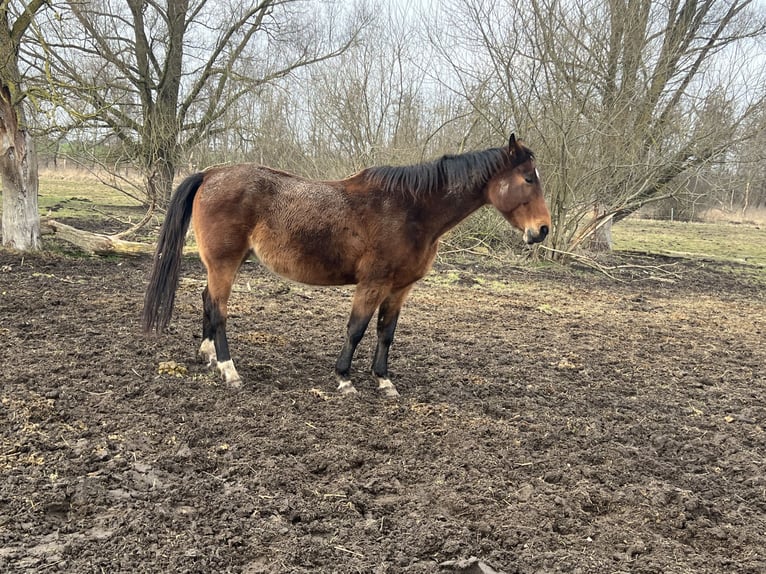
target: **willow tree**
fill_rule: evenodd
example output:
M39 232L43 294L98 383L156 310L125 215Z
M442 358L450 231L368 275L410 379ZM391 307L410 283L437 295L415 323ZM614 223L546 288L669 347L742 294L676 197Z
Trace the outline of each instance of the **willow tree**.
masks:
M453 89L463 95L487 131L504 132L512 126L527 139L540 158L551 199L554 232L551 241L560 250L569 250L585 242L646 204L674 194L685 174L724 157L743 136L742 128L766 96L762 62L745 69L746 61L761 62L747 55L748 41L764 37L764 8L753 0L531 0L521 10L514 0L445 0L452 9L443 11L444 18L461 28L460 36L433 38L450 67ZM705 122L707 114L721 101L735 111L725 122ZM455 50L456 44L471 50Z
M38 192L37 162L34 144L26 119L24 106L26 94L19 66L19 55L21 43L32 24L34 16L47 3L43 0L32 0L28 2L13 2L9 0L1 0L0 5L0 171L2 175L3 204L2 217L3 245L22 250L37 250L40 245L40 229L37 197Z
M323 4L329 12L319 14L321 8L301 0L250 0L236 3L217 0L167 0L149 3L145 0L68 0L46 26L41 26L43 52L30 49L28 56L54 85L70 121L63 129L74 127L101 135L119 160L139 167L144 176L148 202L165 202L171 194L172 183L185 152L219 132L234 128L223 121L232 119L232 111L241 97L258 92L260 87L299 68L339 55L353 42L360 23L341 26L331 4Z

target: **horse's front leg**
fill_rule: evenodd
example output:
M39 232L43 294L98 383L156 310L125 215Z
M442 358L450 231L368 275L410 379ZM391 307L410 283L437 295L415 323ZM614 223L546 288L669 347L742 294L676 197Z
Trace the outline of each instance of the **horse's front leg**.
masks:
M343 346L336 362L335 372L338 383L338 390L345 394L355 393L356 390L350 380L350 371L352 359L355 351L365 332L375 310L388 292L378 287L365 286L359 285L355 291L351 314L347 326L347 331Z
M373 360L373 374L379 384L379 388L386 396L394 398L398 397L399 393L391 381L388 374L388 359L390 347L393 342L395 332L401 308L411 288L411 286L389 295L380 306L377 323L377 343Z

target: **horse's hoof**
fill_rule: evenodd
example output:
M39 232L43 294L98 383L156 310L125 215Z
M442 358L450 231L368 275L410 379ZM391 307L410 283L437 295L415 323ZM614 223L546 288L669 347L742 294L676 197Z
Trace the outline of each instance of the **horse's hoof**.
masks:
M242 387L242 380L235 368L232 361L229 360L217 365L221 376L228 386L235 389Z
M399 398L400 394L399 393L391 381L387 378L378 378L379 385L378 389L383 392L384 395L389 398Z
M198 358L201 363L206 363L208 367L213 367L216 363L216 353L214 344L212 340L206 338L202 343L198 351Z
M339 384L337 389L341 394L348 395L357 393L357 391L353 385L350 380L339 379Z
M234 389L238 389L242 387L242 380L238 375L236 378L229 380L226 381L230 388Z

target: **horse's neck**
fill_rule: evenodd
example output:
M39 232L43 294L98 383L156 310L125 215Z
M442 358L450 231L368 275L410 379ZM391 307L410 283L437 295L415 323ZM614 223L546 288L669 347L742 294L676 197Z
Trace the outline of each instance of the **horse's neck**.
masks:
M482 188L478 190L466 190L449 192L445 191L439 191L419 200L414 207L423 215L421 224L427 229L427 233L436 239L457 225L488 202Z
M326 183L337 189L343 189L345 193L365 198L363 201L372 201L372 197L378 194L387 195L391 194L396 198L394 202L402 211L401 216L417 223L417 228L430 241L434 241L454 227L471 214L487 203L484 185L458 190L436 190L432 192L411 192L401 189L389 191L371 186L366 170L344 180Z

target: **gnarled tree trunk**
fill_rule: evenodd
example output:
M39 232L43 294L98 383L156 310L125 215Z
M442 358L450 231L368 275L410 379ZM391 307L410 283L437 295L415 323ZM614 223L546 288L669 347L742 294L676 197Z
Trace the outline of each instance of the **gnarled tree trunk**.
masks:
M0 177L2 181L3 208L2 225L3 245L24 251L40 249L40 229L38 207L38 166L33 140L28 130L23 109L24 94L21 86L22 80L18 64L19 47L23 37L30 24L35 13L45 5L45 0L30 0L22 11L14 16L7 1L0 4L0 88Z
M40 232L38 206L38 169L34 143L28 131L20 126L19 115L22 112L13 106L8 89L3 85L0 100L0 170L2 177L3 202L2 219L3 245L23 251L36 250L40 248Z

